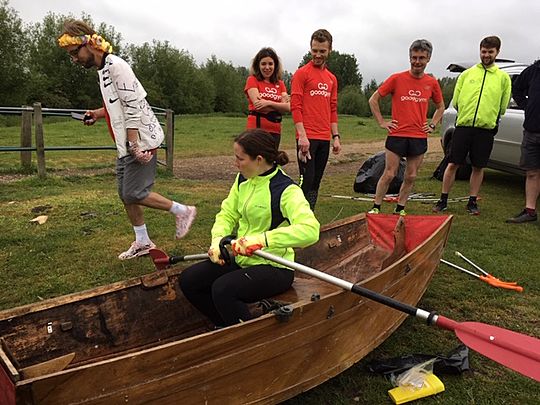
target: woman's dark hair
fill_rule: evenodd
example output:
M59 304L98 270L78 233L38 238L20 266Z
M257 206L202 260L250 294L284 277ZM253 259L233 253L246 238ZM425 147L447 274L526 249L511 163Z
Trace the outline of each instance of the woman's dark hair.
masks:
M260 81L265 80L260 69L260 62L263 58L268 57L272 58L274 65L274 70L272 74L269 79L270 83L277 84L282 78L283 70L281 65L280 60L275 50L269 47L265 47L260 50L255 56L252 61L250 72L253 75Z
M273 135L261 129L251 129L243 132L235 138L234 142L243 147L245 153L253 159L260 155L264 158L267 163L272 164L276 163L282 166L287 164L289 162L289 158L286 152L278 150L276 141Z

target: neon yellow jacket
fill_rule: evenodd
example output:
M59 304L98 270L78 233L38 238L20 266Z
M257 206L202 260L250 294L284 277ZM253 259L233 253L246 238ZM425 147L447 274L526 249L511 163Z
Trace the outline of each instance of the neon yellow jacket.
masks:
M511 80L508 74L498 68L495 64L487 69L480 63L463 72L458 78L454 91L453 98L453 104L458 112L457 117L456 126L478 127L479 128L492 129L497 125L499 117L504 114L508 105L511 95Z
M230 235L237 228L236 237L265 233L267 243L266 252L294 262L294 252L293 247L305 247L318 242L320 225L313 213L300 187L293 182L278 166L261 175L248 179L238 174L229 194L222 203L211 232L212 239ZM285 267L254 255L250 257L238 255L235 262L242 267L247 267L259 264L269 264L280 267Z

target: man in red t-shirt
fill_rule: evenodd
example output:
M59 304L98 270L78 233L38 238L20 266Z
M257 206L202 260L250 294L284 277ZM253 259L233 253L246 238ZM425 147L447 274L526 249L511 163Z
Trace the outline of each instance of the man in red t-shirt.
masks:
M297 70L292 79L291 90L291 110L296 132L299 171L302 177L301 186L305 196L313 210L317 200L319 186L328 160L330 147L330 140L333 140L332 150L335 155L341 152L341 146L337 120L337 97L338 85L336 77L327 69L326 62L332 48L332 36L326 29L319 29L312 34L310 45L311 61Z
M393 214L406 215L405 205L427 148L427 136L434 131L437 124L441 119L445 108L441 90L437 80L433 77L424 73L426 67L430 60L432 52L432 46L429 41L421 39L413 42L409 48L410 70L391 75L370 98L369 103L372 112L380 127L388 131L385 147L385 170L378 182L373 208L368 212L375 215L380 212L382 202L390 184L397 173L401 157L405 157L407 161L404 180L400 189L397 205ZM392 118L388 122L383 118L379 106L380 98L392 94ZM427 121L427 115L430 98L436 104L436 110L429 125Z

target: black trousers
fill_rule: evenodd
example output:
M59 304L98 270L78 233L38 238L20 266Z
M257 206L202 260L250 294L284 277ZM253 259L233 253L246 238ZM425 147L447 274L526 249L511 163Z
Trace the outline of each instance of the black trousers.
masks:
M304 163L298 160L299 172L302 177L302 182L301 187L304 193L304 195L308 201L312 210L314 210L318 196L318 192L323 175L328 161L330 148L330 141L316 140L310 140L310 148L309 148L311 159ZM298 151L298 140L297 142L297 153Z
M236 264L221 266L207 260L189 267L180 274L180 287L188 300L201 312L205 315L217 326L227 326L251 319L253 317L249 310L247 303L252 303L282 293L291 287L294 277L294 271L268 265L259 265L246 268L241 268Z

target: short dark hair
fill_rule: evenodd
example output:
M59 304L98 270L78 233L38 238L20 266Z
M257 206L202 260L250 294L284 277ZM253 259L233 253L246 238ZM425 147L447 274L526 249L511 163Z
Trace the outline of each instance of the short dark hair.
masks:
M279 58L275 50L269 47L265 47L260 50L255 56L252 61L250 72L253 75L260 81L265 80L260 70L260 62L263 58L268 57L272 58L274 62L274 71L269 79L271 83L276 84L281 80L283 71L281 63Z
M429 41L425 39L416 39L411 45L409 49L409 56L411 56L412 52L415 51L423 51L427 52L428 56L428 58L430 58L432 53L433 47L430 41Z
M501 41L499 37L495 36L488 36L483 39L480 43L480 48L487 48L485 49L496 48L498 52L499 51L501 46Z
M235 138L234 142L243 147L245 153L253 159L260 155L264 158L267 163L272 164L276 163L282 166L287 164L289 162L289 158L286 152L277 150L277 143L273 135L261 129L251 129L243 132Z
M321 43L326 42L330 43L329 44L331 50L332 48L332 40L333 40L332 36L328 30L324 29L318 29L312 34L310 42L310 46L311 48L311 44L314 40Z

